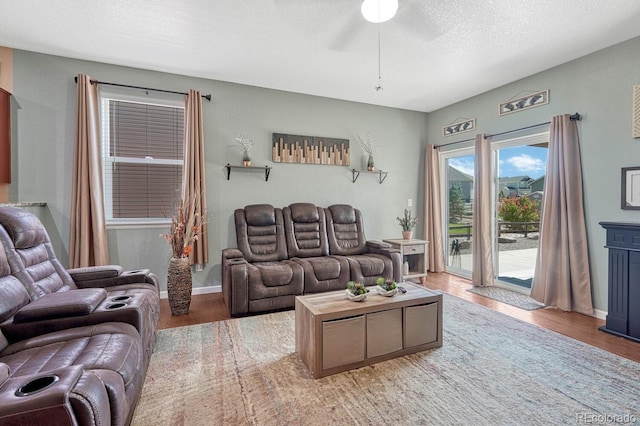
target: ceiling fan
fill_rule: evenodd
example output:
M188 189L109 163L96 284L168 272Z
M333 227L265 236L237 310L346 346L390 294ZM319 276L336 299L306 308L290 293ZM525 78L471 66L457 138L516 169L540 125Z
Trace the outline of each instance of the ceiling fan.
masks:
M316 40L327 48L338 51L360 51L369 49L372 41L371 33L376 31L377 26L382 25L384 32L392 38L411 39L424 43L436 38L443 33L428 15L426 8L428 4L422 0L398 0L398 7L397 12L393 18L381 24L368 22L363 15L361 10L362 0L322 0L272 0L278 9L283 18L291 23L290 27Z

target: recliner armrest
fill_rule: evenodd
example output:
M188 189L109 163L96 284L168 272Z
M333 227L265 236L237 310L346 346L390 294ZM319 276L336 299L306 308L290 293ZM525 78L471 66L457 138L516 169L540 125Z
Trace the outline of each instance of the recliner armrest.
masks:
M222 262L222 289L223 297L229 311L230 315L235 316L248 313L248 263L239 249L231 248L222 249L221 264Z
M392 263L393 271L393 279L397 282L402 282L402 260L401 251L398 249L392 248L391 244L383 242L375 241L367 241L367 250L369 253L387 256L391 259Z
M0 386L0 424L7 425L40 424L55 425L73 425L86 423L90 419L95 419L97 424L111 424L111 417L107 392L103 385L96 375L90 372L85 372L81 365L76 365L48 371L48 372L9 378L5 383Z
M47 294L21 308L14 316L13 323L16 324L67 317L87 315L94 311L107 296L107 292L100 288L96 289L90 288L88 289L80 289L63 292Z
M372 248L382 249L383 248L392 248L391 244L384 242L376 240L369 240L371 241L366 241L366 243L367 247Z
M71 269L67 270L76 284L80 288L101 288L127 284L142 283L148 283L158 287L157 278L151 273L149 269L141 269L128 271L124 271L121 265L105 265L99 266Z
M107 278L114 278L123 273L123 268L118 265L105 265L103 266L98 266L68 269L67 271L76 282L81 281L88 281L99 280Z
M225 259L229 259L242 258L245 256L243 254L239 249L235 248L226 248L222 250L222 256L223 260Z

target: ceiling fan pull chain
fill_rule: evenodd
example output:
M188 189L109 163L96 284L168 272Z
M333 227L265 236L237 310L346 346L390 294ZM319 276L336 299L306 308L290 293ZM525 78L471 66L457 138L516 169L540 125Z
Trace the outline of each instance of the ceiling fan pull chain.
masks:
M374 90L378 91L383 90L382 84L381 73L381 52L380 31L380 25L378 22L378 75L378 83Z

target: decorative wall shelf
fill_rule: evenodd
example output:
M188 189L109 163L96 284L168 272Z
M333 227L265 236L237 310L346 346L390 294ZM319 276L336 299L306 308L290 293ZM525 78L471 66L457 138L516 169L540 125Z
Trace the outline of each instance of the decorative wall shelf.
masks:
M268 166L261 167L259 166L248 166L232 165L228 162L226 166L227 172L227 180L230 180L231 169L246 171L264 171L265 175L265 181L269 181L268 180L272 167Z
M379 182L381 185L386 178L388 173L389 172L387 172L380 170L376 171L372 171L360 170L352 169L352 182L355 183L361 173L371 174L375 174L379 175Z

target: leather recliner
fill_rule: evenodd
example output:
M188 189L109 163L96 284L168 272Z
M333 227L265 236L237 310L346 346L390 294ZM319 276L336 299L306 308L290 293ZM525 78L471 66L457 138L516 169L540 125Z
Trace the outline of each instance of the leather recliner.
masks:
M329 255L329 246L327 241L326 224L324 210L310 203L294 203L283 209L287 247L291 259L301 265L304 269L304 293L315 293L343 289L349 280L349 265L346 259L342 257Z
M326 215L329 254L345 256L349 263L350 268L351 280L361 282L368 286L375 285L377 277L382 277L386 279L392 279L397 282L402 282L401 267L401 256L399 251L392 248L390 244L377 241L366 241L361 212L349 205L333 205L325 209Z
M303 294L303 268L297 263L288 259L283 220L282 210L267 204L247 206L234 212L238 249L223 249L222 254L222 286L224 299L231 315L237 315L293 307L296 295Z
M120 322L105 322L99 324L65 329L49 332L45 324L41 322L42 329L32 331L31 336L18 338L6 336L0 329L0 425L40 424L55 425L125 425L129 423L141 392L145 374L144 352L140 335L132 325ZM10 321L31 303L26 287L12 273L4 247L0 247L0 324ZM64 294L71 296L75 290L70 290Z
M0 207L0 240L6 254L11 274L24 286L28 303L0 321L0 329L9 340L22 340L50 332L65 330L69 328L115 321L128 323L135 327L141 338L144 357L144 370L148 366L155 340L159 315L159 293L156 276L147 270L123 271L122 267L113 265L66 270L55 255L46 230L38 218L26 210L13 207Z

